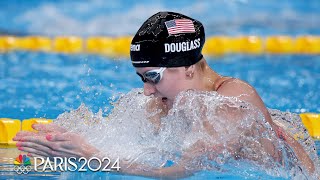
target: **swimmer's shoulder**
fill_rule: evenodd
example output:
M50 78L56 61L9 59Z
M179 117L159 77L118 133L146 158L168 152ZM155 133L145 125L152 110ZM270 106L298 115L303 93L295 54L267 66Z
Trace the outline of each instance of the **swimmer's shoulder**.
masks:
M221 77L217 79L214 83L214 90L217 91L225 84L229 82L231 82L235 79L237 78L229 77Z
M220 77L215 83L215 88L218 93L225 96L237 97L242 96L248 96L246 97L253 96L257 96L256 90L248 83L242 80L236 78L230 77Z
M253 87L248 83L242 80L234 78L229 78L218 88L217 93L221 95L231 97L235 97L240 100L251 104L261 110L261 111L264 115L266 119L269 123L273 123L269 113L262 100L260 96L257 92L254 87Z

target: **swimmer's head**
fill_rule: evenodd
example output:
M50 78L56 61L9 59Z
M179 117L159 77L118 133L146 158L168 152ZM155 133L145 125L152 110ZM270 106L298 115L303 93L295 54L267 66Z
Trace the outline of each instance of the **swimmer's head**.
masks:
M205 40L204 28L201 22L181 14L173 12L158 12L146 20L135 35L131 43L130 52L131 60L134 67L176 67L189 66L194 64L201 60L203 56L201 53Z

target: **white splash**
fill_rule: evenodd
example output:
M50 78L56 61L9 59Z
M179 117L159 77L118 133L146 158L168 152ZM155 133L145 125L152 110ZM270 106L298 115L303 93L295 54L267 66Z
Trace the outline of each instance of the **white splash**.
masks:
M162 110L156 109L148 113L145 108L153 98L144 96L141 89L135 89L123 96L114 104L113 112L106 118L102 117L102 111L94 115L84 104L69 113L61 114L55 122L73 132L81 133L91 144L97 147L109 157L117 157L132 163L138 163L150 168L156 168L178 163L190 171L205 170L235 174L243 177L260 178L262 173L265 177L304 178L312 178L305 169L300 166L298 160L290 156L292 152L290 147L286 146L276 135L268 123L264 119L261 113L249 104L241 102L235 98L227 98L219 95L215 92L201 92L189 91L181 93L176 99L173 107L165 117L161 118L161 124L159 130L149 119L156 115ZM314 144L307 135L308 142L304 144L312 159L317 163L317 156L314 150ZM282 158L280 162L273 159L273 154L268 153L266 149L268 145L272 145ZM274 110L269 110L276 120L284 115ZM301 130L302 126L293 126Z

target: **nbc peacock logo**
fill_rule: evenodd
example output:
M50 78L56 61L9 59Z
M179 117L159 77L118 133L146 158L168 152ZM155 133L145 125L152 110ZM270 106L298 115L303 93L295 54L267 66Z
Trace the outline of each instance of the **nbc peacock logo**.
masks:
M15 170L17 174L27 174L32 170L31 165L31 163L30 158L25 155L21 155L21 154L15 159L14 164L14 172Z

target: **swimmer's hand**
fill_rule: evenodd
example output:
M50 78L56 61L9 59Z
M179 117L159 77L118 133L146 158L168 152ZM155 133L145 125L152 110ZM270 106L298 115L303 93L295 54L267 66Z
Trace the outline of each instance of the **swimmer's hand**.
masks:
M84 157L89 157L93 155L91 154L97 153L98 150L85 141L85 138L78 134L77 133L69 132L65 129L53 123L49 124L34 124L32 128L39 132L32 132L22 131L18 133L12 140L17 141L16 147L17 146L19 150L23 151L28 152L30 156L55 157L77 157L75 158Z

